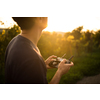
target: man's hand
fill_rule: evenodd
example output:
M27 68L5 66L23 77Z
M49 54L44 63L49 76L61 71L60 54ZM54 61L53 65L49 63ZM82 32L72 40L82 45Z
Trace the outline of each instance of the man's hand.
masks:
M69 71L70 67L72 67L74 65L72 61L71 64L65 64L66 60L65 58L64 60L60 62L58 66L58 70L56 72L54 76L50 82L50 84L58 84L59 83L62 76L63 75L67 73Z
M64 60L59 63L58 67L58 71L59 71L61 76L65 74L69 71L70 67L74 66L73 62L70 63L72 64L65 64L66 60L65 58Z
M54 67L50 67L49 64L50 62L56 60L53 58L57 58L58 57L53 55L51 56L45 60L46 67L49 69Z

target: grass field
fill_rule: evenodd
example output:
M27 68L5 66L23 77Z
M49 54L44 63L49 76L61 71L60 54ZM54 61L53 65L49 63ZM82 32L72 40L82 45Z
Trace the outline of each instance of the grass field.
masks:
M74 66L72 67L71 68L67 74L63 75L61 79L60 84L74 84L85 76L90 76L95 75L100 73L100 52L98 51L95 52L86 54L82 54L80 57L76 56L73 58ZM55 73L57 69L55 68L53 69L48 69L47 72L47 79L49 83Z

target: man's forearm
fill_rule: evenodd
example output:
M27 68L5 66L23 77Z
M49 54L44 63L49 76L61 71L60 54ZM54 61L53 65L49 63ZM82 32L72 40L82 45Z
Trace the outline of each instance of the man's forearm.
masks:
M59 70L57 70L54 76L50 82L49 84L58 84L60 81L62 75L61 74Z

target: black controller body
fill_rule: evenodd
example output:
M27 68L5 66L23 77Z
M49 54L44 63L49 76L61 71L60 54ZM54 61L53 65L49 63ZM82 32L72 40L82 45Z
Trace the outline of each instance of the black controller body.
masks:
M51 67L53 67L58 68L58 64L64 59L60 57L57 57L55 60L55 61L50 62L49 65ZM68 60L64 63L69 64L71 63L70 60Z

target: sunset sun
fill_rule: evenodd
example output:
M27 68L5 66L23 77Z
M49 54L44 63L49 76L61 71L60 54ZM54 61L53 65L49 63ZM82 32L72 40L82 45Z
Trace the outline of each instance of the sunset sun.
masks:
M83 26L83 30L87 30L87 29L91 30L95 30L99 29L100 23L100 18L98 17L86 17L78 16L80 17L77 16L71 17L72 15L68 16L63 16L65 17L58 16L48 17L48 25L46 29L44 29L44 31L48 31L52 32L55 31L66 32L70 31L70 32L74 29L80 26ZM4 21L4 25L2 25L0 24L1 29L3 26L5 28L13 26L15 24L16 24L12 19L11 17L0 17L0 19L3 23Z
M43 31L51 31L49 32L56 31L60 31L64 32L71 31L76 28L80 26L83 26L83 30L88 30L86 29L93 30L99 29L100 23L100 19L99 19L95 17L79 17L75 16L77 17L73 16L75 17L65 16L67 17L48 17L48 27Z

